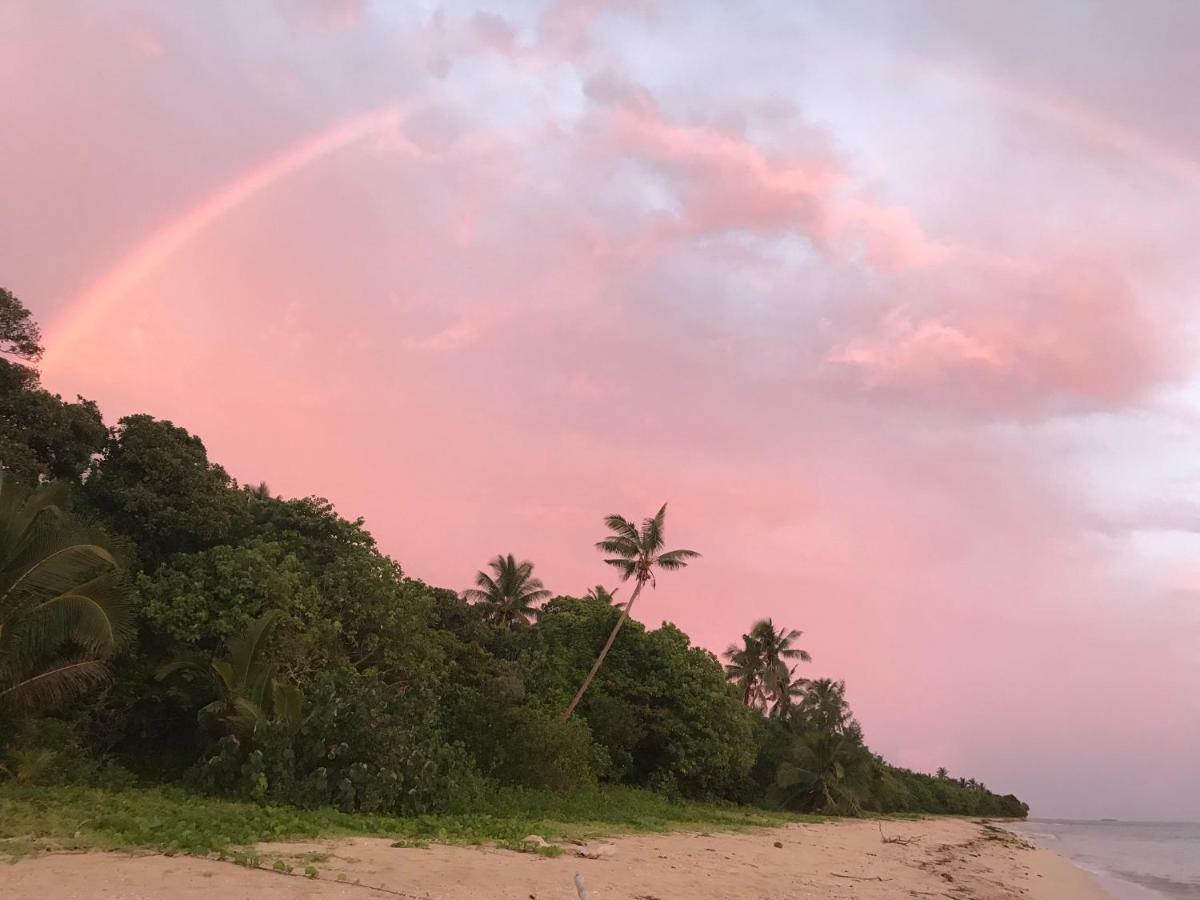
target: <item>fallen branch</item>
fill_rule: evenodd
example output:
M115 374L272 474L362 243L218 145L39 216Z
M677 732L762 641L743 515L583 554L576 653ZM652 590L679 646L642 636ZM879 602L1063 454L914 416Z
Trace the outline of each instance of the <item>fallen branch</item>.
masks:
M884 882L894 880L891 878L886 878L882 876L856 876L848 874L836 873L830 873L831 876L846 879L858 881L875 881Z
M909 845L920 841L920 836L912 838L905 838L898 836L887 837L884 833L882 827L882 823L878 823L882 842L889 844Z

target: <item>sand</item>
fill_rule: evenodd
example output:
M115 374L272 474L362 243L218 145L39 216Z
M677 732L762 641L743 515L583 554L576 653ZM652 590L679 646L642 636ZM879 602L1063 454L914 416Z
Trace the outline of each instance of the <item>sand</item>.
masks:
M993 900L1097 900L1106 896L1085 875L1064 860L1004 832L962 819L882 822L883 833L911 843L883 843L878 821L844 821L737 833L633 835L602 842L600 859L586 859L573 854L554 858L507 850L433 845L427 848L398 848L379 838L262 845L259 851L264 867L283 857L300 872L313 859L319 874L316 880L195 858L101 853L50 854L0 867L0 896L6 900L282 900L288 898L344 898L354 900L575 900L574 875L581 875L591 900L699 900L703 898L747 898L751 900L942 898Z

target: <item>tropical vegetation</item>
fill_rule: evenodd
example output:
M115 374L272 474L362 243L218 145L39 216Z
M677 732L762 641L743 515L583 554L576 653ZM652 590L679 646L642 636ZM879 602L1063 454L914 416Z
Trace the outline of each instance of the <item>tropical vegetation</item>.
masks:
M464 591L426 584L380 550L361 519L346 519L321 497L280 498L261 482L241 486L209 456L201 439L171 422L136 413L106 427L94 402L65 399L44 389L34 365L42 352L36 324L10 292L0 293L0 821L24 822L47 804L64 804L101 844L118 819L85 814L92 807L122 808L134 794L154 809L177 806L179 792L212 798L215 820L232 829L246 802L265 812L244 817L290 834L347 814L367 832L403 817L511 817L486 821L495 833L570 814L618 824L646 809L645 822L762 820L764 808L816 813L917 812L1024 815L1025 804L969 781L891 767L868 748L840 681L808 678L801 632L767 618L752 625L722 661L670 622L651 629L631 617L644 590L699 559L695 550L666 550L666 505L641 521L609 514L596 547L630 591L620 604L603 585L554 595L534 573L534 564L508 552L495 556Z

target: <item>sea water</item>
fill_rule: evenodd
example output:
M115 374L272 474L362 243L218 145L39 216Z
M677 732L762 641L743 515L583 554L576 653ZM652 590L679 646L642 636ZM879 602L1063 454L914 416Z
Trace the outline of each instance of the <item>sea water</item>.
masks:
M1032 819L1013 826L1014 830L1041 846L1057 853L1089 872L1101 887L1118 900L1200 900L1200 823L1146 823L1115 821L1077 821Z

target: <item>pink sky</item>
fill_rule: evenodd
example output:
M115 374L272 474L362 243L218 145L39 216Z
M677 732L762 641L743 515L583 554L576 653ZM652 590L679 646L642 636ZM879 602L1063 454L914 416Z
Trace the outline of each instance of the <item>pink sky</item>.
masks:
M459 589L498 551L530 557L551 589L570 594L612 579L591 547L606 512L644 516L669 499L671 543L700 550L705 558L661 583L639 612L650 625L667 618L716 651L764 615L804 630L813 675L844 678L871 745L897 764L970 776L1030 800L1036 814L1200 819L1200 382L1196 368L1200 131L1195 111L1200 10L1189 4L1049 3L1037 7L926 2L807 4L582 0L544 4L331 2L15 3L0 6L0 282L27 302L47 328L46 383L96 399L109 419L143 410L189 427L236 477L289 495L322 494L367 524L412 576Z

